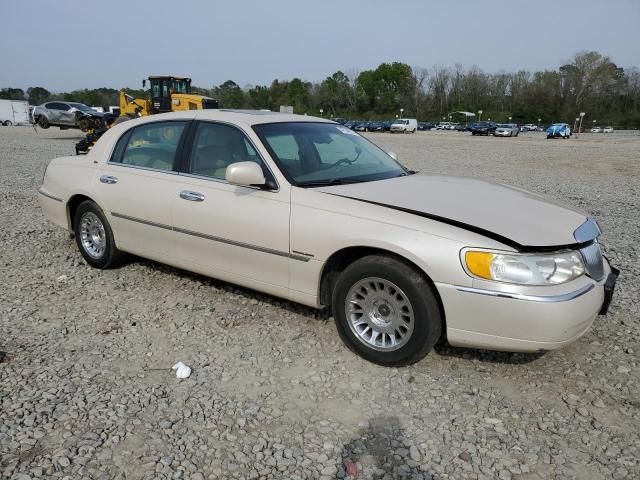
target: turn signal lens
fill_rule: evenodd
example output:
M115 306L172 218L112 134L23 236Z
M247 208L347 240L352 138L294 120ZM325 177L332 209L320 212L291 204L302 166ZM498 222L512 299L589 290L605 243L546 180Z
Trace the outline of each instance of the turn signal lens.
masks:
M494 256L493 254L488 252L468 251L465 256L467 267L471 273L479 277L487 279L492 279L490 267Z

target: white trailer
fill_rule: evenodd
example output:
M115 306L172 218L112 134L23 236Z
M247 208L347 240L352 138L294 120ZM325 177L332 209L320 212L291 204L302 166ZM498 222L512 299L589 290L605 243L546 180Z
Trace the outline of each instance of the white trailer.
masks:
M30 121L28 104L26 101L14 100L0 100L0 124L7 126L24 124L27 125L31 123Z

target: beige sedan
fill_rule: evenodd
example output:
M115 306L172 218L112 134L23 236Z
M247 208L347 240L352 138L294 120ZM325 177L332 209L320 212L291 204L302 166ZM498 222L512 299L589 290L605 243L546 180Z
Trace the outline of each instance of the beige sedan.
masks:
M311 117L252 111L203 110L157 115L122 123L107 131L87 156L57 158L48 165L38 197L47 219L73 233L84 260L98 269L116 266L126 252L319 308L331 307L340 336L350 348L368 360L385 365L403 365L422 359L442 336L452 345L514 351L538 351L558 348L575 340L587 331L599 312L606 313L617 273L602 256L597 239L600 231L596 222L584 214L534 193L473 179L414 174L360 135L335 123Z

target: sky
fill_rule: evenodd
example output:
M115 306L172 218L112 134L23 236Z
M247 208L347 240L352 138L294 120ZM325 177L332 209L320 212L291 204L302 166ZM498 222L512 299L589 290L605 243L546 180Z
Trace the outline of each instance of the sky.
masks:
M144 77L169 74L191 76L194 85L209 88L230 79L242 86L271 83L273 79L289 80L295 77L318 82L339 69L348 74L376 68L382 62L400 61L416 67L475 65L487 72L554 69L570 61L578 51L595 50L610 57L620 67L640 67L640 0L478 0L241 0L213 1L111 0L99 2L83 0L0 0L2 43L0 50L0 88L42 86L54 92L96 87L139 88Z

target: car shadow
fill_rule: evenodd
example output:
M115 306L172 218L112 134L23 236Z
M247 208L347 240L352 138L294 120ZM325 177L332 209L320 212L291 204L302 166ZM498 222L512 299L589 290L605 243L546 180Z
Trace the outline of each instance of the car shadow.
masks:
M353 439L343 445L341 454L342 464L338 466L338 473L337 478L349 478L354 480L364 478L395 478L428 479L432 478L432 474L421 469L419 456L413 461L409 456L409 449L406 434L398 418L394 416L381 416L370 419L367 426L359 429ZM404 452L399 450L404 448Z
M157 262L139 257L131 256L125 264L138 264L154 270L159 271L187 279L193 280L227 293L241 294L248 299L254 299L277 308L283 308L291 312L306 316L314 319L326 322L331 319L332 315L330 310L326 308L321 310L310 307L248 288L186 270L181 269Z
M276 308L283 308L289 311L317 321L326 322L332 320L332 313L328 307L320 310L284 299L203 275L139 257L131 256L127 264L138 264L154 270L199 282L217 289L223 292L243 295L248 299L255 299ZM510 364L514 365L531 363L544 356L548 352L544 351L531 353L513 352L506 352L450 346L443 338L434 348L434 352L443 357L447 357L468 360L477 360L482 362L500 364Z
M439 355L443 357L455 358L467 360L476 360L487 363L501 364L522 365L532 363L544 356L548 351L542 351L529 353L517 352L508 352L451 346L445 341L441 341L434 347L434 351Z

